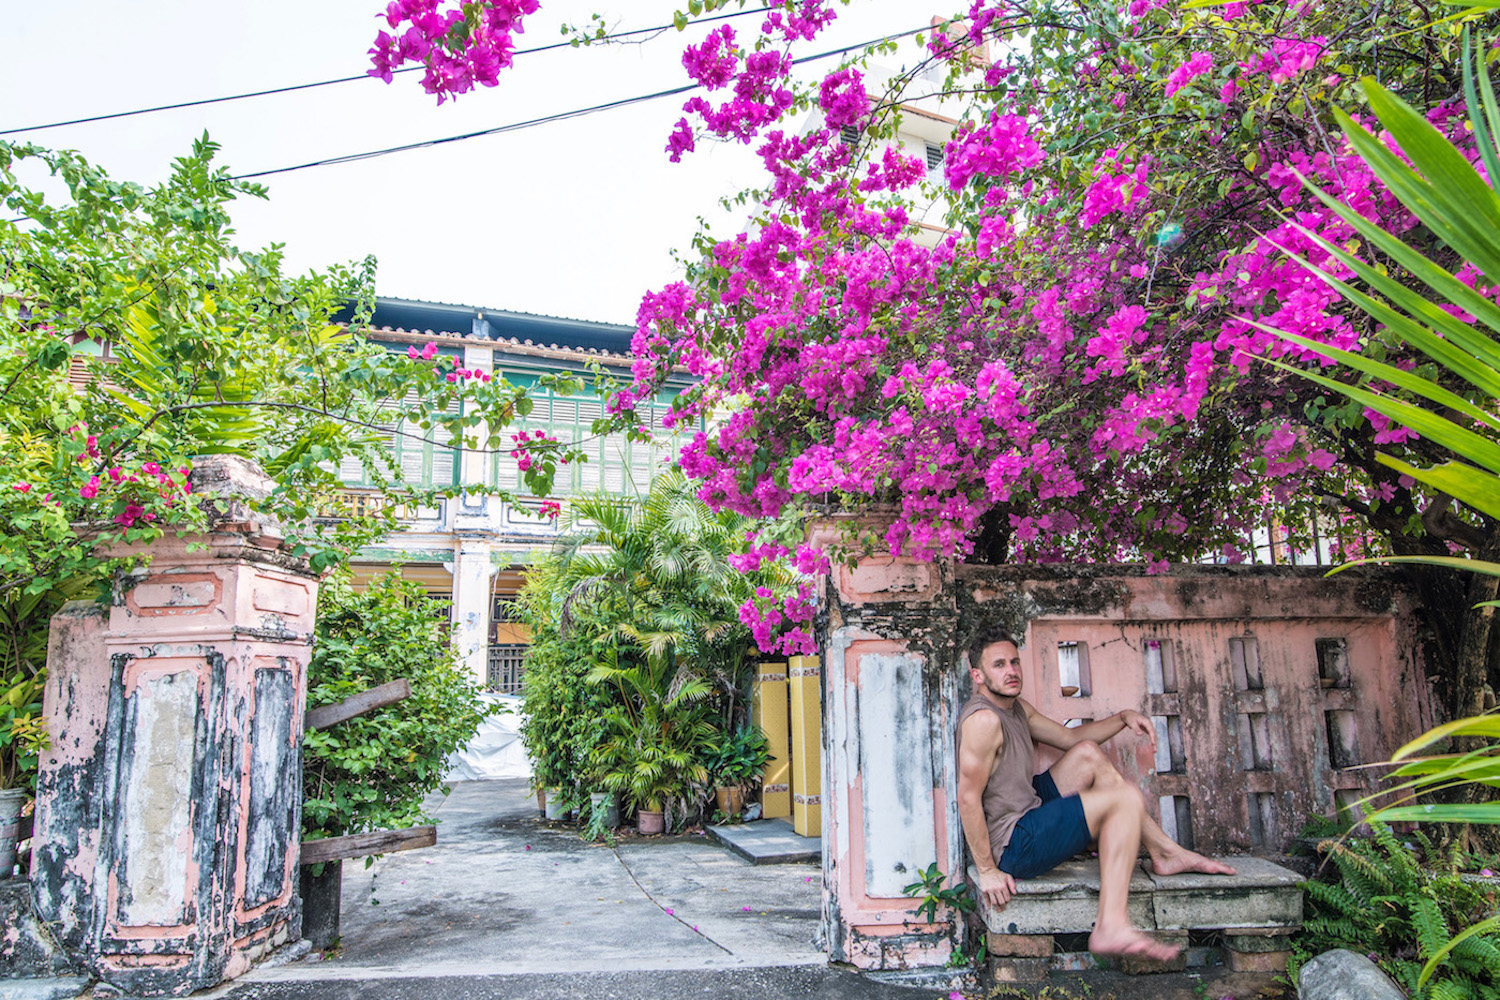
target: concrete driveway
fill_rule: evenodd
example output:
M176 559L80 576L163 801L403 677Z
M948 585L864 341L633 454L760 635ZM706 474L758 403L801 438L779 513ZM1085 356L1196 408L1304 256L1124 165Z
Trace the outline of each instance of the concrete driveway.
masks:
M523 779L457 783L438 808L439 830L437 847L385 856L367 870L360 861L345 862L341 946L321 962L302 962L265 974L273 977L364 978L375 975L519 974L825 964L824 956L814 943L820 909L819 870L813 863L755 867L701 836L624 840L613 847L581 841L576 831L541 821Z
M435 812L440 821L437 847L386 856L367 869L358 861L345 862L341 946L320 960L305 959L274 968L260 967L213 995L238 1000L566 1000L620 997L674 1000L804 997L825 1000L948 1000L948 987L912 987L830 967L816 943L820 902L819 869L813 863L755 866L701 836L624 840L615 847L581 842L575 830L541 822L523 779L457 783ZM1193 1000L1205 996L1248 1000L1269 984L1265 977L1127 976L1104 972L1053 976L1048 997L1132 1000ZM999 996L1032 995L1035 988Z

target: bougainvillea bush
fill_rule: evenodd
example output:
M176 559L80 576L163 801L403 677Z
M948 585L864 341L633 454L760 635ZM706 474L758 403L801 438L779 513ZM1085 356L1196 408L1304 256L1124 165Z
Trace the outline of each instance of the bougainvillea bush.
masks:
M701 236L686 279L644 297L635 342L637 384L616 398L622 415L678 365L703 379L683 400L684 416L715 408L724 419L685 450L682 463L710 503L761 518L825 507L894 509L878 545L921 558L1144 561L1156 571L1179 559L1243 560L1255 525L1355 524L1396 553L1484 552L1500 540L1492 524L1375 461L1380 448L1423 466L1442 456L1419 436L1378 414L1250 359L1263 354L1317 369L1326 359L1254 327L1252 321L1420 369L1423 364L1283 251L1346 275L1302 230L1368 255L1351 227L1309 193L1299 174L1489 291L1479 272L1430 239L1349 147L1330 116L1335 105L1370 123L1355 82L1371 75L1416 107L1470 156L1458 56L1458 23L1419 3L974 0L921 39L931 60L950 70L945 92L968 107L944 153L940 193L951 203L948 234L932 245L916 238L911 204L923 195L927 166L889 146L906 102L932 89L920 65L890 81L855 62L809 85L794 80L789 47L816 36L844 6L822 0L771 2L757 33L719 26L682 56L688 76L702 85L666 139L672 159L708 140L753 142L768 176L743 233ZM1462 583L1438 572L1417 577L1434 627L1438 673L1484 671L1487 619L1468 613ZM690 3L689 15L722 5Z

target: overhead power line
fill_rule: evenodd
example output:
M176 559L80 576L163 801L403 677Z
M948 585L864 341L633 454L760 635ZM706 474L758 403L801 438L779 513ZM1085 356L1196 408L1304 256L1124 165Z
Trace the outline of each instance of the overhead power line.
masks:
M295 165L235 175L236 180L252 179L318 167L361 161L387 155L515 131L681 94L702 88L700 84L689 84L678 87L527 120L461 134L317 160ZM923 26L793 60L795 66L836 56L884 42L906 37L930 29L930 25Z
M0 130L0 136L16 134L124 118L167 111L281 94L372 79L368 73L313 82L175 103L41 124ZM676 25L664 25L609 34L593 41L598 42L621 39L670 30ZM575 46L573 42L567 41L526 49L515 50L513 56L530 55ZM753 8L699 19L692 23L708 23L758 13L765 13L762 9ZM419 65L393 70L393 75L419 71L425 68Z

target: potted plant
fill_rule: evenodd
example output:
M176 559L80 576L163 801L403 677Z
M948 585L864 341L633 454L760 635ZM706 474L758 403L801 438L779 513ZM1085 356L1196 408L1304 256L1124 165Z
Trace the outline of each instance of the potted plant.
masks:
M701 758L715 731L708 718L709 686L699 678L680 676L671 655L649 655L625 666L600 665L591 675L591 681L616 684L621 700L605 713L604 734L590 756L606 788L623 794L637 810L637 828L644 834L664 833L668 825L666 813L672 802L687 799L695 786L702 787L709 777Z
M46 734L40 713L42 678L22 671L0 680L0 880L9 877L15 861L20 816L29 797L39 755L46 745Z
M761 780L770 758L768 743L764 734L756 725L746 723L737 728L712 754L708 765L715 787L716 804L720 812L733 820L743 812L745 794Z

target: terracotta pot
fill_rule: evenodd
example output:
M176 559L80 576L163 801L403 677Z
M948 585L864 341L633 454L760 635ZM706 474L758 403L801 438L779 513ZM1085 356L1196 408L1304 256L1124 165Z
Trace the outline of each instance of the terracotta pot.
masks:
M664 812L641 809L637 813L637 828L639 833L643 835L659 835L665 832L665 825Z
M15 864L20 814L29 796L25 789L16 788L0 790L0 879L9 878Z
M738 786L718 786L715 790L716 803L719 811L732 818L738 817L743 811L744 805L744 787Z

